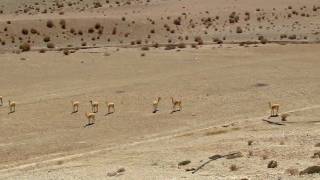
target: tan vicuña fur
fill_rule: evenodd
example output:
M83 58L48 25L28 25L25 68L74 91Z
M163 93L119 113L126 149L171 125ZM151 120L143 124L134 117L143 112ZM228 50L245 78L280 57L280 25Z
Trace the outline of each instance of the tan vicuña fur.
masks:
M90 100L92 111L93 113L97 113L98 111L98 107L99 103L97 102L93 102L95 101Z
M113 113L115 112L115 104L112 102L108 102L110 103L106 102L106 103L108 110L107 114L108 112L108 114ZM111 111L112 108L112 112Z
M273 104L270 102L269 101L269 105L271 112L271 116L278 116L278 114L280 106L279 104Z
M159 101L160 103L161 97L158 97L157 99L153 101L153 104L154 112L158 111Z
M95 113L86 112L85 115L86 116L88 120L88 124L96 123L95 122Z
M79 107L80 103L79 101L71 101L73 109L73 113L78 112Z
M180 100L175 100L173 99L175 98L171 97L173 107L173 111L176 111L178 106L179 107L178 111L179 109L181 112L182 108L182 101Z
M16 103L13 101L9 100L8 102L9 106L10 113L16 112L15 111Z

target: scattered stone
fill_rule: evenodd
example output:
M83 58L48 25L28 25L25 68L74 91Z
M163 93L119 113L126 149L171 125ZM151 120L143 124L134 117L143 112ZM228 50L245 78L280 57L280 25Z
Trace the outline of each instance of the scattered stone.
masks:
M111 54L107 52L106 53L105 51L104 56L110 56Z
M107 175L108 176L110 177L118 175L117 174L117 172L108 172Z
M194 171L196 169L194 168L188 168L184 170L188 172L189 171Z
M316 151L318 152L315 152L313 156L310 158L320 158L320 151Z
M292 176L299 175L299 170L298 169L290 168L288 169L286 169L285 172L290 175Z
M320 147L320 143L316 143L318 144L315 144L315 147Z
M222 155L214 155L209 157L210 160L214 160L219 159L223 157Z
M185 160L180 162L179 161L178 166L184 166L190 164L192 162L189 160Z
M277 161L272 160L269 162L267 167L270 168L276 168L278 166Z
M238 152L228 155L225 156L226 159L233 159L243 157L243 156L241 152Z
M287 121L287 119L289 116L289 114L287 113L283 113L285 114L281 114L281 120L283 121Z
M309 174L320 173L320 166L311 166L309 167L304 170L300 172L300 175Z
M120 173L125 172L125 168L121 167L123 168L119 168L117 171L117 173Z

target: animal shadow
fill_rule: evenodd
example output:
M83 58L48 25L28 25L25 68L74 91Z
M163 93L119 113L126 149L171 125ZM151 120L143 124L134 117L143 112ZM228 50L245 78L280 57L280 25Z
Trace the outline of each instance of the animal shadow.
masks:
M172 114L180 111L182 110L173 110L169 113Z
M95 124L96 123L89 123L85 125L84 128L89 127Z
M108 116L114 113L115 112L109 112L104 115L107 116Z

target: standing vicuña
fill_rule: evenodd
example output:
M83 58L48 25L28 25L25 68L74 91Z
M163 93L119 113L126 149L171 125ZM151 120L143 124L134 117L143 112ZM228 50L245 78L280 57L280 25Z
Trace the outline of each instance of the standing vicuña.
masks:
M0 96L0 104L1 102L0 106L4 105L3 104L3 98L4 97Z
M9 101L9 107L10 113L11 113L15 112L15 108L16 104L14 101L9 100L8 103Z
M94 102L91 100L90 100L92 111L93 113L97 113L98 111L98 107L99 103L98 102Z
M153 101L153 109L154 107L153 113L156 113L158 110L159 102L161 99L161 97L158 97L157 99Z
M95 122L95 113L86 112L85 115L87 117L88 121L88 125L96 123Z
M271 110L271 117L278 116L279 109L280 105L278 104L273 104L270 102L269 101L269 106Z
M173 99L175 98L171 97L173 108L173 112L177 110L177 107L179 107L178 111L179 110L180 112L182 109L182 101L180 100L175 100Z
M115 112L115 104L111 102L108 103L107 101L106 103L108 111L107 114L110 114ZM112 113L111 111L112 108Z
M79 112L78 111L80 103L79 101L71 101L73 109L73 113Z

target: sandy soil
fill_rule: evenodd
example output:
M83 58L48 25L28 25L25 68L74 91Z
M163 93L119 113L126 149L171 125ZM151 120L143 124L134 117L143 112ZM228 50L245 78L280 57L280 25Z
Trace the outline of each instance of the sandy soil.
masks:
M153 177L177 177L183 176L194 177L177 166L177 162L190 158L194 167L202 160L213 154L240 151L247 156L249 150L253 150L253 157L246 157L233 161L222 161L219 169L213 168L214 164L205 168L209 175L220 177L256 176L264 178L270 174L274 177L285 175L284 170L291 167L301 170L308 165L317 164L317 161L310 158L316 149L317 137L317 117L320 102L319 94L318 45L290 45L284 46L271 44L257 47L242 47L232 46L221 48L207 46L197 50L185 49L179 52L160 50L149 50L144 58L140 56L140 50L133 49L107 50L112 55L104 56L105 49L81 50L67 57L55 52L48 52L44 54L33 52L16 55L8 54L1 54L2 63L1 70L6 76L1 76L2 91L3 97L17 101L17 111L9 115L7 105L1 107L1 175L6 178L51 178L62 175L66 178L80 178L86 175L104 179L108 170L121 165L127 169L123 178L134 176ZM286 126L270 125L260 120L269 116L268 101L281 103L281 112L293 111ZM90 110L89 99L101 102L101 106L95 125L84 127L87 122L84 113ZM171 114L171 95L183 100L183 111ZM112 101L116 104L116 113L105 117L106 107L103 102L107 100ZM260 158L265 152L269 159L279 160L279 168L270 170L266 166L268 161ZM158 113L153 114L151 103L158 96L164 97ZM71 114L71 100L79 100L81 104L79 113ZM229 172L228 167L234 163L240 167L239 171ZM153 162L159 164L160 169L150 166ZM247 145L248 140L254 140L252 147ZM100 159L98 165L95 159ZM284 140L284 145L279 144ZM79 164L74 167L73 163Z
M320 6L319 1L277 0L264 1L260 0L176 0L124 1L76 1L2 0L0 4L0 82L1 86L0 93L4 103L0 108L0 179L185 179L320 179L319 175L298 175L301 170L313 165L319 165L319 158L311 158L319 149L318 144L320 105L320 70L319 53ZM185 170L198 167L214 154L224 154L240 151L243 157L232 159L221 159L211 162L194 174ZM96 115L96 124L88 126L85 113L91 111L89 100L99 101L99 111ZM269 118L270 112L268 102L280 103L280 114L289 113L288 121L282 122L279 117ZM171 96L182 101L182 111L172 112ZM153 112L152 103L158 96L162 97L157 114ZM106 101L115 103L116 113L107 114ZM72 100L80 101L79 113L72 113ZM16 112L9 113L8 100L16 101ZM277 168L266 168L270 160L278 161ZM189 165L177 166L183 160L191 160ZM124 172L111 174L121 167L125 168ZM30 45L30 49L20 48L21 44ZM269 124L263 119L282 124ZM48 27L48 21L53 21L53 27Z

